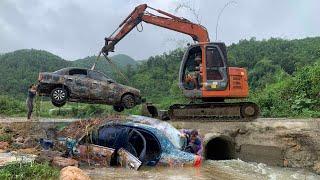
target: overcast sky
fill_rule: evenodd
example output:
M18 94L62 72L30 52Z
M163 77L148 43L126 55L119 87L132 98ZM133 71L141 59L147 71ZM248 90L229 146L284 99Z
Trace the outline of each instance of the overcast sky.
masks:
M103 45L105 39L134 8L137 4L146 3L152 7L182 16L194 21L196 19L189 10L181 9L175 13L177 5L183 3L188 4L199 12L202 25L208 29L211 40L215 41L215 28L218 15L228 0L148 0L57 0L0 0L0 53L21 49L30 48L46 50L68 60L73 60L97 54ZM229 5L224 11L219 21L218 40L223 41L228 44L235 43L242 39L248 39L252 37L259 39L267 39L271 37L278 37L290 39L319 36L320 32L320 0L235 0L236 2ZM152 55L156 55L173 49L185 41L193 42L190 37L158 27L143 23L144 31L140 33L135 29L119 42L115 49L115 54L123 53L129 55L138 60L147 58Z

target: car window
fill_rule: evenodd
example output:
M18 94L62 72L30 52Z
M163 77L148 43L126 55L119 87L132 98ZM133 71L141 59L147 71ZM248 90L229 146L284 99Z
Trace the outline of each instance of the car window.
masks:
M109 81L113 82L112 80L102 73L94 71L89 71L89 77L95 80L101 81L105 81L105 82Z
M72 69L70 70L69 71L69 75L74 76L81 76L86 77L87 75L87 70L83 69Z

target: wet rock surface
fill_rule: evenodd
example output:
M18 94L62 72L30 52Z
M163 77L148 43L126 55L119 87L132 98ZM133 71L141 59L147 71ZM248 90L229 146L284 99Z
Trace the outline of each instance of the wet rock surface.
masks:
M66 158L58 156L57 156L55 157L54 157L52 161L52 165L57 167L62 168L69 166L74 166L78 167L78 161L70 158Z

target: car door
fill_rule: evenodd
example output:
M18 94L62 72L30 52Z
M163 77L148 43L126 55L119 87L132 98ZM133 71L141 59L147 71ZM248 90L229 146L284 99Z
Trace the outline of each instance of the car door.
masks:
M66 83L69 88L71 92L71 96L72 98L76 98L80 100L83 99L89 99L89 93L88 93L90 90L90 83L89 79L87 75L87 70L85 69L70 69L67 77L66 78Z
M112 80L108 78L103 74L99 72L95 71L89 71L89 77L93 80L92 83L92 90L93 88L92 96L97 99L100 100L101 100L109 104L111 104L113 103L115 98L114 97L116 93L115 85Z

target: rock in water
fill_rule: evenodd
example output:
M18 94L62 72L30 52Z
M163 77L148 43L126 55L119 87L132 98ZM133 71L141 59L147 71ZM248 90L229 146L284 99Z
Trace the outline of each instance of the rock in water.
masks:
M63 180L90 180L90 177L86 174L80 169L76 167L72 166L68 166L64 168L60 171L60 178L58 179Z
M9 143L4 141L0 141L0 149L6 150L9 146Z

